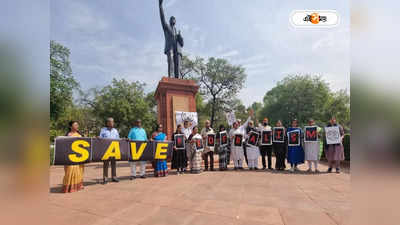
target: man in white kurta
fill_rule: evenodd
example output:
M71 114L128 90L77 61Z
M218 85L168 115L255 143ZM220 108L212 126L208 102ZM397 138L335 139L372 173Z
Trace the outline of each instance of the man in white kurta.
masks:
M260 153L258 145L258 140L256 144L257 145L251 145L247 144L246 150L247 152L248 166L250 170L258 170L258 159L260 155ZM253 121L249 121L248 126L249 126L247 130L248 130L248 133L246 135L246 139L248 139L251 132L255 132L259 133L259 132L253 125Z
M246 134L246 128L248 124L248 123L251 119L251 115L249 117L244 124L240 126L238 124L240 123L236 122L233 124L233 128L230 130L229 135L232 144L231 147L231 153L230 157L233 162L234 162L234 166L235 170L238 169L243 169L242 165L243 163L244 157L244 153L242 145L241 145L242 146L235 146L234 139L235 135L240 134L238 135L242 135L243 139L242 140L242 144L243 144L244 139Z

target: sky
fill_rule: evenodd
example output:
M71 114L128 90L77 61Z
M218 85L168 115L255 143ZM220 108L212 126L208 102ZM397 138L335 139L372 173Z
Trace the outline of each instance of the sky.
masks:
M232 64L244 66L247 77L245 86L237 96L247 107L255 101L261 102L266 92L272 88L288 74L310 74L321 75L324 80L328 82L332 90L345 89L350 92L350 6L347 0L326 1L304 0L298 1L254 0L250 1L236 0L163 0L166 17L175 16L177 29L181 31L185 44L183 51L192 58L199 56L204 58L213 57L225 58ZM154 90L162 76L167 76L167 66L166 57L163 53L164 37L161 25L157 0L121 0L117 1L101 0L92 1L59 0L50 2L50 38L68 47L71 51L71 65L75 78L80 82L82 89L86 90L93 87L101 87L109 84L113 78L147 83L145 90L149 92ZM294 28L288 20L292 11L303 9L337 10L340 17L340 24L332 28Z

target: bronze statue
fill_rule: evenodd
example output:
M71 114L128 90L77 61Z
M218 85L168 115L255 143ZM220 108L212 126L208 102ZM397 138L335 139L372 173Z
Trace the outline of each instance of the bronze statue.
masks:
M162 6L163 0L159 0L159 4L161 23L163 28L165 39L165 45L164 52L167 56L168 68L168 77L171 77L173 73L175 78L180 78L180 69L182 57L182 48L184 44L183 39L180 33L176 31L176 26L175 28L176 20L174 16L170 16L169 24L166 23L163 7Z

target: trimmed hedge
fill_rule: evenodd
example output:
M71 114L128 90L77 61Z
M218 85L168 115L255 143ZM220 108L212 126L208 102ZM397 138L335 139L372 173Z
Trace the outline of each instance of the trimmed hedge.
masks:
M344 151L345 159L346 161L350 161L350 134L345 134L343 141Z
M350 161L350 151L351 153L350 146L350 139L351 135L349 134L345 134L344 136L343 143L344 151L345 161ZM322 151L320 159L326 159L325 155L325 151L324 150L320 150ZM324 137L323 144L321 144L321 149L323 149L325 144L326 144L326 140Z

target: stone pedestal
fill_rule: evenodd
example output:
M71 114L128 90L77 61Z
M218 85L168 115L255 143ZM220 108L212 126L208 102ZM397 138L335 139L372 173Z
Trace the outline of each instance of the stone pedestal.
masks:
M163 76L158 85L155 93L155 97L157 101L158 113L158 122L162 124L164 128L164 132L168 135L168 139L169 141L176 128L176 122L175 111L196 112L196 105L195 96L199 88L195 81L164 77Z

